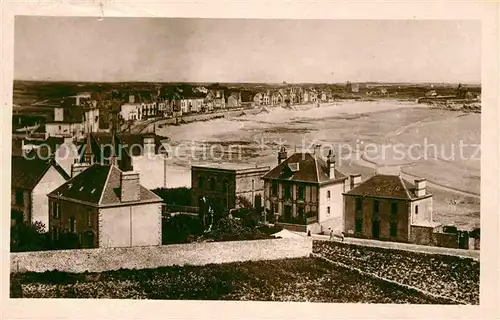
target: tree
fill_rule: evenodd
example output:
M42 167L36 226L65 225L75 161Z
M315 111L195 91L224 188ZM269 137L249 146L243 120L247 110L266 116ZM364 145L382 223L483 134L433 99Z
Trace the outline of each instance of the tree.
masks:
M11 227L11 252L30 251L35 251L46 250L50 247L48 239L48 234L44 233L45 226L42 222L36 221L32 224L27 224L23 222L17 223Z

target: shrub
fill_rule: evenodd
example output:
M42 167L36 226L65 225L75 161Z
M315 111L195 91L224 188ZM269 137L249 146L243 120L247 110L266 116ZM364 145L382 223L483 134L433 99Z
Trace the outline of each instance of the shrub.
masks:
M31 251L35 251L46 250L50 248L50 245L48 239L48 234L44 232L45 225L37 220L36 222L30 225L23 223L17 223L15 226L11 227L11 239L10 243L12 252Z
M193 242L199 236L203 233L203 225L198 217L180 214L173 216L168 216L162 220L162 243L165 244L186 243Z

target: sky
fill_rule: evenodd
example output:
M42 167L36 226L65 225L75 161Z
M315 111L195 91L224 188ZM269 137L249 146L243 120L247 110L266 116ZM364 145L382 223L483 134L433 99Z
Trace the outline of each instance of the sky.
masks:
M380 82L412 82L481 83L481 21L453 20L284 20L168 18L105 18L101 20L89 17L54 17L18 16L15 21L14 78L18 80L89 81L103 82L128 81L175 82L247 82L296 83L305 82L330 83L375 81Z

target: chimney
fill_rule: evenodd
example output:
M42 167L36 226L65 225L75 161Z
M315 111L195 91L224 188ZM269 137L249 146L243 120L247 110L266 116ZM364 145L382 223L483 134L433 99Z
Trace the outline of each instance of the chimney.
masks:
M335 155L334 155L332 150L330 150L327 159L327 168L329 176L329 179L335 179L335 170L336 160Z
M131 104L135 103L135 96L133 95L129 95L129 103Z
M71 165L71 176L72 178L76 176L90 167L90 164L88 163L75 163Z
M283 145L280 149L280 150L278 154L278 164L279 164L284 160L287 158L287 152L284 146Z
M350 190L351 190L356 187L361 183L361 174L353 174L351 175L350 176Z
M414 180L415 184L415 192L417 197L421 197L426 195L426 179L422 178L418 179L416 179Z
M138 172L129 171L121 173L120 186L120 200L123 202L127 202L136 201L140 200L140 193L139 174Z

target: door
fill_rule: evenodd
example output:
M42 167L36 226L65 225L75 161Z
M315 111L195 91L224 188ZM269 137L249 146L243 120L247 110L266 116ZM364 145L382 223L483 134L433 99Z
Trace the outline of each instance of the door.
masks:
M372 238L375 239L379 239L380 235L380 222L378 221L373 221L372 226Z
M284 208L285 221L289 222L291 220L292 216L292 210L291 206L287 205L285 205Z
M255 202L255 208L260 209L262 207L262 203L260 202L262 202L261 195L255 195L254 204Z
M82 247L85 248L92 248L94 245L94 234L92 231L88 231L84 233L82 239Z

